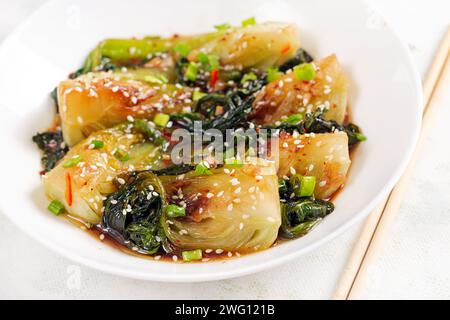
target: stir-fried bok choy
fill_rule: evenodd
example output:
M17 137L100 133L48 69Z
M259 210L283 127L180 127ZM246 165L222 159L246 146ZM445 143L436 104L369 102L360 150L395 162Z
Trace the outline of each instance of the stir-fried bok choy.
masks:
M351 162L350 150L366 139L358 126L349 121L349 81L335 54L317 60L300 45L299 33L295 24L276 22L258 23L251 17L238 26L218 25L215 31L201 34L102 40L88 55L83 66L61 82L51 93L56 106L56 114L53 128L34 136L33 140L42 151L42 180L49 202L48 209L52 214L78 220L101 233L100 240L108 239L137 254L185 262L206 261L222 256L235 256L269 248L282 239L291 239L304 236L335 210L333 198L346 182Z

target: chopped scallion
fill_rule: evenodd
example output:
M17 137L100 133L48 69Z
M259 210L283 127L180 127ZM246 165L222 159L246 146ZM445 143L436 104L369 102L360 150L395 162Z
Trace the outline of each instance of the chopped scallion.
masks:
M182 217L186 216L186 212L185 208L182 207L174 204L171 204L166 207L166 213L168 217L173 218Z
M195 170L196 173L202 175L211 175L212 173L209 169L209 164L206 162L204 161L196 165Z
M219 57L215 55L208 55L208 62L210 66L210 70L220 69Z
M256 74L252 72L248 72L250 73L247 73L243 76L241 80L241 84L243 84L248 81L256 80L257 78Z
M79 162L80 163L82 159L79 155L72 158L71 158L64 163L63 166L65 168L76 166Z
M166 127L166 126L170 119L170 116L166 114L162 113L157 113L159 114L156 114L153 120L153 122L157 125L161 127Z
M245 27L252 25L255 25L256 24L256 20L255 17L251 17L242 21L242 26Z
M48 206L48 210L53 213L53 214L57 216L61 214L65 209L64 205L60 202L57 200L52 200Z
M313 195L314 193L315 186L316 182L316 180L315 176L303 176L301 180L300 189L298 192L298 196L303 197L309 197Z
M202 63L205 64L207 64L209 62L208 55L207 56L204 52L200 51L197 55L197 60Z
M278 68L274 67L269 67L267 70L267 81L270 82L274 81L280 78L283 74L284 73L280 72Z
M191 80L189 81L194 81L197 79L198 71L198 66L196 63L192 62L190 62L186 70L185 75L186 79Z
M99 149L104 147L104 142L100 140L92 140L90 144L92 145L94 149Z
M294 114L290 116L286 119L282 121L285 123L293 124L294 125L299 123L304 118L302 114Z
M316 74L314 66L310 63L304 63L299 65L298 65L293 68L293 71L297 80L307 81L311 81L315 78Z
M183 261L188 262L202 259L202 250L200 249L196 249L198 250L187 251L183 251L182 254Z

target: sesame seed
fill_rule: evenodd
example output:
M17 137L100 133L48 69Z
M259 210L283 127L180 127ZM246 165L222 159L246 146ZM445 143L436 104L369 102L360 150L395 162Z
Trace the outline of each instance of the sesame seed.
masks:
M178 259L179 258L175 255L174 256L173 254L172 259L175 263Z
M228 205L227 208L228 211L232 211L233 209L233 204L232 203Z
M160 260L161 259L161 255L158 255L154 257L154 260Z
M214 197L214 194L212 193L207 193L206 197L207 195L207 198L211 198Z
M241 222L239 225L239 229L242 230L244 228L244 224Z
M216 254L220 254L224 252L223 251L222 249L217 249L215 250Z
M295 168L291 166L290 168L290 172L293 176L294 174L295 176L296 172Z
M314 168L314 164L310 164L308 167L308 171L312 171Z
M242 215L242 216L243 219L247 219L251 216L247 214L243 214L245 215Z
M100 234L99 238L102 242L105 238L105 235L104 234Z
M206 248L205 253L210 253L214 250L210 249L207 249Z
M217 197L219 197L223 196L224 192L223 190L221 191L217 194Z
M260 181L264 178L260 175L258 175L255 177L257 181Z
M325 181L327 180L323 180L319 182L319 186L321 187L325 186L327 182Z
M237 187L239 188L235 189L234 193L237 194L239 194L241 190L241 187Z
M230 181L233 186L235 186L241 183L240 182L237 178L236 178L234 178Z

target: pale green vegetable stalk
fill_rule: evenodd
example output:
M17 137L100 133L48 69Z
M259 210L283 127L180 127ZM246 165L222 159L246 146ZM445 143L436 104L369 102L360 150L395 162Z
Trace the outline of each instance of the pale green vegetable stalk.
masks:
M297 28L293 24L279 23L264 23L243 27L235 27L223 30L191 36L180 36L167 38L149 37L141 39L107 39L101 42L88 56L82 70L82 74L93 70L102 63L102 58L108 58L111 63L121 63L131 60L144 59L156 53L173 52L177 44L183 44L183 48L188 48L194 53L200 51L218 56L222 64L240 65L244 68L254 67L265 68L274 65L278 65L293 57L300 46Z

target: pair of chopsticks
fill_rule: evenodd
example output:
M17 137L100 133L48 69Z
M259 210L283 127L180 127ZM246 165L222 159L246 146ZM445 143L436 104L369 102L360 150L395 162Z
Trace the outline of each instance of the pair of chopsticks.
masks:
M420 137L415 151L407 168L397 184L386 199L372 212L366 221L360 234L355 244L350 257L344 270L333 299L358 299L358 293L363 289L363 280L366 275L375 262L389 228L395 215L402 201L405 191L412 176L416 162L419 156L421 147L424 143L425 138L430 131L432 123L445 91L450 88L450 27L446 33L432 62L423 86L424 94L424 105L422 127Z

